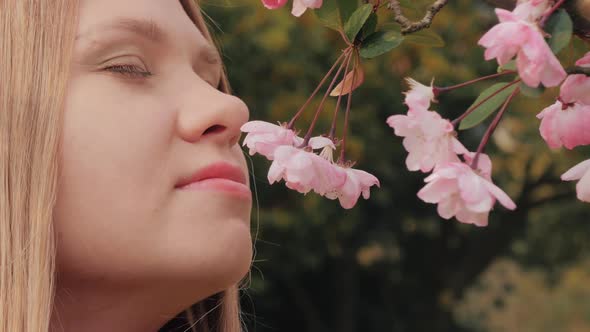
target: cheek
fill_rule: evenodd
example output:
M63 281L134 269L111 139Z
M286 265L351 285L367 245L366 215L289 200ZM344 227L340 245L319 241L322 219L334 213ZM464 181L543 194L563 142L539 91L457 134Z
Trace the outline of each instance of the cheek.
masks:
M123 89L112 89L115 85L103 77L72 82L66 102L60 161L60 173L58 199L55 211L56 228L58 239L58 261L65 269L88 269L79 273L93 273L107 266L116 267L140 260L142 251L146 250L157 234L157 221L169 187L173 185L172 173L167 166L170 139L173 128L173 111L165 109L162 102L147 96L138 97Z

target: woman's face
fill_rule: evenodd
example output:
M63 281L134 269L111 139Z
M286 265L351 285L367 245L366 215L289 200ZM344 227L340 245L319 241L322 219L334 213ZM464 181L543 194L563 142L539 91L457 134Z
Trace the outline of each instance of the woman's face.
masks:
M241 125L248 120L248 108L240 99L217 90L221 75L221 62L218 54L187 15L179 1L157 0L82 0L78 32L67 94L60 160L61 171L57 204L54 214L58 248L58 269L60 281L71 286L92 283L139 284L166 281L191 282L212 292L220 291L241 279L249 269L252 252L250 230L251 196L248 187L247 165L238 142ZM237 182L242 175L245 186L216 179L192 189L180 189L176 185L205 167L221 162L235 166L240 171L232 176ZM231 171L211 175L231 178Z

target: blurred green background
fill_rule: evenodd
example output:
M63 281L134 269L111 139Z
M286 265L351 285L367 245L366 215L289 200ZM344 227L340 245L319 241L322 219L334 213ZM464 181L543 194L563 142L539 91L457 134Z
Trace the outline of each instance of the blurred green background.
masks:
M252 157L252 173L257 194L252 222L257 254L242 299L245 321L249 331L315 332L394 331L590 331L590 229L588 225L590 206L575 200L575 183L560 183L559 175L590 154L588 149L550 151L541 139L535 115L554 101L555 91L546 91L542 98L516 97L487 150L494 162L494 181L512 197L519 207L514 213L497 206L486 229L438 218L435 205L422 203L416 196L425 175L407 171L402 141L385 122L388 115L405 112L402 92L408 89L402 79L408 75L426 84L435 76L435 85L449 85L496 72L496 63L483 61L483 49L476 45L479 37L497 21L491 7L482 1L455 0L442 10L432 28L444 41L445 47L432 47L406 42L390 53L364 62L365 82L353 95L347 157L357 161L356 167L377 175L382 187L373 189L370 201L361 200L353 210L343 210L336 201L327 200L312 193L304 196L286 188L283 183L269 185L266 176L270 162L257 155ZM208 0L203 5L222 50L234 92L250 106L251 120L286 121L298 110L345 46L337 33L321 26L311 10L298 19L290 15L290 5L275 11L266 10L258 0ZM490 82L485 82L441 96L434 108L450 120L461 114ZM486 128L485 124L459 134L462 142L473 152ZM571 64L585 49L579 40L560 54L565 64ZM329 99L316 135L328 128L335 99ZM416 1L406 11L409 17L422 15L429 1ZM380 12L380 28L394 28L385 7ZM297 127L304 131L312 115L312 104Z

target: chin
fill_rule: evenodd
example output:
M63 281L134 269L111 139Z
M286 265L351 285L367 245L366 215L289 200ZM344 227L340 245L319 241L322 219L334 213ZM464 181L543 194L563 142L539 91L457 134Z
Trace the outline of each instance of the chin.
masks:
M202 276L206 279L206 283L217 292L236 284L247 275L251 267L253 251L252 239L248 223L233 217L232 220L220 220L224 226L217 230L208 242L207 248L198 248L196 254L200 256L199 261L205 260L204 264L195 264L191 261L191 265L199 269L196 273Z
M193 192L179 192L171 208L174 213L164 216L163 232L155 236L160 238L158 247L152 249L160 255L159 264L153 264L161 267L164 262L168 267L163 273L177 276L183 280L207 284L207 288L220 291L239 282L249 271L252 261L253 247L250 227L251 205L248 201L231 199L225 195L219 195L215 193Z

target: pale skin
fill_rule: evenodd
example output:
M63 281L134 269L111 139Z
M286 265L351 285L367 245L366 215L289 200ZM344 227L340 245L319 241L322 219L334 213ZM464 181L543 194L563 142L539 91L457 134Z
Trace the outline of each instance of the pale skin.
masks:
M51 331L87 331L136 332L156 331L175 315L193 304L237 283L249 270L252 254L250 227L251 198L210 190L182 191L174 186L180 179L213 162L223 161L238 166L247 175L247 164L239 144L240 128L249 118L248 107L238 98L217 90L221 72L221 62L214 53L204 51L211 46L187 15L177 0L81 0L80 18L65 106L58 198L54 218L57 240L57 291ZM104 27L120 18L148 19L159 25L168 37L154 42L126 29ZM129 76L104 69L114 65L131 65L135 71L152 73L146 77L136 74Z

